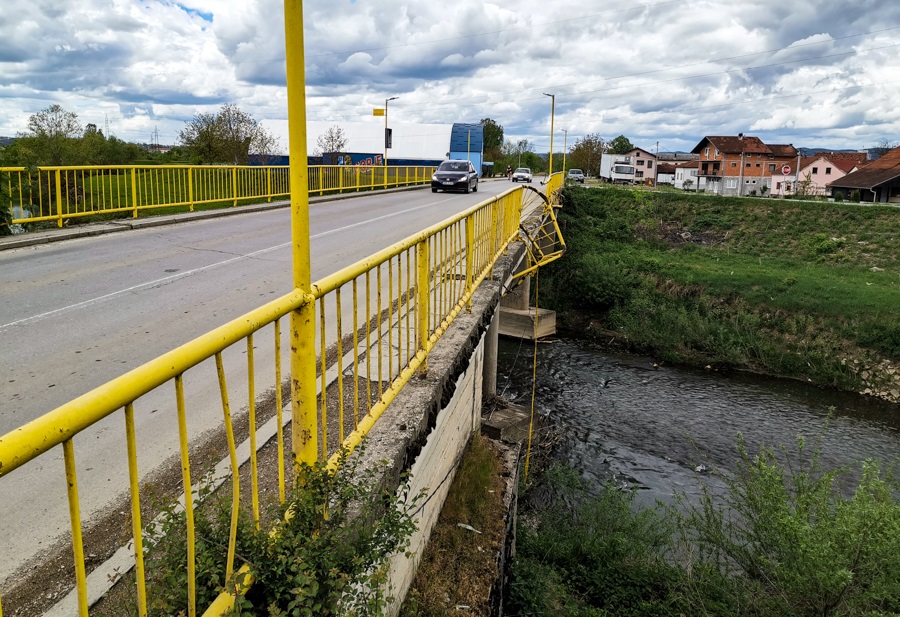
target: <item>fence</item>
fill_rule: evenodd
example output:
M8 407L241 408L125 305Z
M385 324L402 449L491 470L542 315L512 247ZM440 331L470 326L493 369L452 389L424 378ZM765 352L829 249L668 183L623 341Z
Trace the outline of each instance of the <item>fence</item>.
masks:
M187 615L197 614L193 517L196 493L187 425L189 411L185 395L187 371L203 363L215 363L233 485L233 518L242 499L224 352L245 347L246 365L228 367L247 382L251 480L250 499L254 520L259 518L256 448L257 425L255 393L262 382L274 387L280 499L284 501L285 490L282 394L283 318L293 313L303 322L315 324L315 336L304 338L294 331L290 335L292 369L295 404L303 408L291 427L295 452L301 460L328 460L334 466L339 447L355 448L412 376L426 367L428 353L466 304L510 242L518 238L522 212L546 200L531 188L517 187L402 241L313 284L308 295L296 290L188 343L0 437L0 481L11 472L62 445L69 508L78 612L88 615L88 574L86 569L74 439L105 418L120 414L127 448L128 484L121 488L130 494L134 561L139 615L146 615L148 603L144 563L141 488L135 415L143 412L139 398L159 388L171 388L171 408L158 410L177 426L178 442L166 446L180 456L187 527L188 585ZM274 373L268 379L255 374L254 348L261 336L274 337ZM232 575L235 537L233 524L225 577ZM557 189L561 181L547 187Z
M12 224L54 221L62 228L64 220L90 216L129 213L136 219L143 210L163 208L186 208L193 212L195 207L212 204L237 206L241 202L286 198L290 195L289 166L205 166L173 165L169 166L105 166L39 167L32 170L21 167L0 167L0 207L12 211ZM310 166L308 173L308 192L317 195L405 186L430 182L434 167L332 166Z

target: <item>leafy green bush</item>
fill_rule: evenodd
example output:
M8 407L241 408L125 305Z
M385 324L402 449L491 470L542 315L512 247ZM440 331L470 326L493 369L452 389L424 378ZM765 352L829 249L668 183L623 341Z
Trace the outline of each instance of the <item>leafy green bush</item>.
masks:
M508 613L524 615L581 615L588 616L615 615L678 616L680 612L672 583L679 579L679 569L666 561L673 530L655 509L638 510L633 507L634 493L607 484L596 497L590 495L585 484L573 471L556 465L526 495L526 502L546 502L525 515L525 520L519 525Z
M257 528L242 509L238 522L235 571L245 563L255 579L246 596L237 599L236 615L381 615L386 601L384 585L386 558L395 552L404 550L415 527L412 511L417 498L407 500L377 489L381 484L378 470L360 471L355 458L344 456L338 473L328 471L323 463L302 466L297 472L295 487L284 505L271 504L268 515L261 518L275 523ZM185 614L187 603L187 561L184 512L170 507L154 534L159 540L147 550L148 594L152 615ZM195 512L197 579L197 606L203 610L222 591L233 590L243 582L235 576L225 581L225 559L231 520L230 496L203 503Z
M834 201L837 202L842 202L844 201L844 197L843 192L837 191L834 195Z
M751 456L740 438L735 472L713 471L717 486L725 486L724 494L717 494L703 481L700 501L692 504L682 493L674 506L636 507L633 492L606 485L593 495L574 471L555 466L524 494L508 612L521 615L576 615L613 617L704 615L723 617L807 617L830 616L867 617L900 616L900 484L872 460L838 470L821 467L820 444L808 453L801 438L797 451L763 449Z
M900 613L900 502L896 499L898 484L873 461L861 462L856 488L848 498L841 490L853 484L851 469L823 469L819 443L808 456L802 437L794 456L782 448L781 454L788 462L779 462L774 451L764 447L755 457L748 454L744 442L739 439L737 468L733 474L716 473L728 488L723 503L705 486L700 504L685 504L687 515L679 515L683 543L697 548L693 555L707 568L714 568L727 577L734 604L745 607L740 614L768 616L870 615L877 612ZM706 605L704 596L695 595L691 601L702 612Z
M832 238L823 233L818 233L806 239L807 247L815 253L820 255L833 253L839 249L845 244L846 240L842 238Z
M859 190L855 189L850 192L850 198L849 196L850 201L855 202L860 202L861 200L861 194Z

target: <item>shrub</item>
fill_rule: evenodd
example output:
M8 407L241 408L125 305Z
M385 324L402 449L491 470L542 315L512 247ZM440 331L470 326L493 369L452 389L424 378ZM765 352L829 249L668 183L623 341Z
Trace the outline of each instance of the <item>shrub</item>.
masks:
M411 513L417 499L405 500L378 489L381 484L378 470L359 471L356 461L343 454L338 472L329 471L323 463L298 468L295 488L283 505L271 504L268 518L276 523L257 529L242 509L238 519L236 558L248 565L255 580L247 595L237 601L237 614L300 615L379 615L386 601L384 585L386 557L405 548L415 526ZM187 604L187 580L184 512L170 507L155 531L158 542L148 547L147 570L152 575L148 585L151 615L184 614ZM204 609L222 590L232 590L242 582L235 576L225 581L225 550L228 546L231 518L230 495L201 505L195 512L197 579L197 605Z
M834 193L834 201L837 202L843 202L844 200L844 196L843 192L839 191Z
M806 453L803 439L799 437L796 455L780 449L785 462L779 463L774 451L763 447L755 457L748 454L743 439L739 439L737 468L733 474L715 473L728 489L720 502L705 485L700 504L686 504L687 515L679 515L683 543L697 548L694 554L705 570L714 569L727 577L734 604L743 606L742 614L766 616L867 615L879 610L888 613L900 611L900 505L894 496L898 484L889 476L883 476L877 463L865 460L857 471L861 474L851 497L845 497L841 489L852 484L851 469L824 469L821 465L820 439L810 456ZM701 612L710 605L701 594L692 598Z
M851 191L850 196L850 201L855 202L860 202L861 200L861 194L859 190L855 189Z

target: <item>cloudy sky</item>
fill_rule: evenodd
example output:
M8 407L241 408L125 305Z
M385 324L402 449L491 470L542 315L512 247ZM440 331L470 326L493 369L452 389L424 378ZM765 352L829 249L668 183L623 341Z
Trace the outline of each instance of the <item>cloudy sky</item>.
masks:
M381 122L371 112L391 96L390 119L405 123L476 122L489 116L503 126L508 139L530 139L538 152L549 148L551 100L544 93L556 94L555 150L593 132L607 139L623 134L647 150L689 150L705 135L753 134L768 142L839 149L868 147L900 139L900 3L895 0L672 0L579 0L308 0L304 3L308 119L332 123ZM234 103L273 129L287 148L283 2L274 0L3 0L4 19L0 21L0 135L12 136L25 130L30 115L55 103L77 113L82 123L93 123L123 140L149 143L157 130L161 144L176 143L178 132L194 114Z

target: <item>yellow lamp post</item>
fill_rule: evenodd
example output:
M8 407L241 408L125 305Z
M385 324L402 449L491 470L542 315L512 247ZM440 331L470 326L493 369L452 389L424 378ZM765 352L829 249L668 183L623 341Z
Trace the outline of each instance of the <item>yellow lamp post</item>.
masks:
M553 173L553 139L554 127L555 105L555 94L542 93L546 96L551 97L551 118L550 141L549 168L548 179Z

